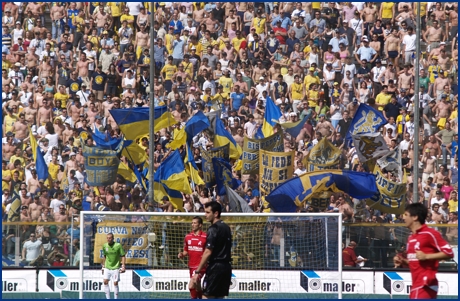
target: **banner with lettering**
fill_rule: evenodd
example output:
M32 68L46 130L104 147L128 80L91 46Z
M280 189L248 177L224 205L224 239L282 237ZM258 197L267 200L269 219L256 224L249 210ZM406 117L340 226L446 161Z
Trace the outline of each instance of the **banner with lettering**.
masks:
M336 168L339 163L341 152L341 150L332 144L329 140L324 138L319 141L311 150L305 159L305 164L308 171L315 171L327 169L332 169Z
M366 200L366 204L373 208L378 210L382 212L393 214L403 214L405 209L406 201L406 197L407 185L405 180L401 183L393 182L385 177L378 169L375 173L376 177L376 181L378 192L372 197Z
M386 154L390 151L382 135L378 131L378 133L352 135L354 145L360 162L364 163L375 158L377 158Z
M244 137L244 141L242 159L243 163L242 174L254 174L259 172L259 150L264 150L274 152L283 152L284 148L282 132L278 132L268 137L261 139L256 139Z
M122 244L126 255L126 264L148 264L148 235L149 231L147 226L143 223L131 223L109 222L102 222L97 224L94 249L94 263L101 263L103 256L102 250L103 244L107 242L107 234L112 233L114 236L114 241Z
M102 186L109 185L113 184L116 179L118 168L120 161L118 156L122 149L124 143L120 143L116 150L103 149L98 147L88 147L82 142L83 155L85 160L85 167L87 175L86 183L91 186Z
M260 188L260 192L266 195L270 194L275 188L283 183L288 179L292 178L294 165L295 156L295 152L293 151L287 153L281 152L272 152L266 151L261 149L259 155L259 168Z
M220 158L229 161L230 148L230 144L226 144L226 145L210 149L211 150L207 151L203 148L201 149L202 161L203 180L206 184L206 187L210 188L216 184L213 162L212 164L212 158Z

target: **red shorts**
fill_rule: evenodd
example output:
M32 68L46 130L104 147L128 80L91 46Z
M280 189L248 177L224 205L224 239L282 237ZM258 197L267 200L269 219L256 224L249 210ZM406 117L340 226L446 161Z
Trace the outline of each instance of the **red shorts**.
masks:
M190 279L191 278L193 277L193 272L197 269L195 268L189 268ZM199 276L200 280L204 275L206 271L206 270L207 269L203 268L200 274L200 278Z
M410 293L410 299L436 299L437 295L437 291L434 290L426 286L424 286L416 289L412 289Z

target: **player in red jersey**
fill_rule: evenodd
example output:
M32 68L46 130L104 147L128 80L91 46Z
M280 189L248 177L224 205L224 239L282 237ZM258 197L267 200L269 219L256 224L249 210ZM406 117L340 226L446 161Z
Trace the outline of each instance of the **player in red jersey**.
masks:
M406 225L410 229L412 233L407 242L407 259L400 258L401 262L408 264L411 272L412 284L410 295L410 299L433 299L437 298L438 281L436 277L440 260L446 260L454 257L452 247L444 240L439 232L425 225L425 220L429 210L421 203L415 203L407 206L403 217Z
M178 254L178 258L182 258L188 255L189 259L188 263L190 274L191 279L189 285L190 294L192 299L202 299L202 295L201 282L202 276L205 274L206 268L205 266L200 272L197 281L195 281L194 272L199 265L203 254L205 249L206 241L206 232L202 231L203 222L202 218L197 216L192 219L192 231L185 236L184 242L184 246L183 251Z

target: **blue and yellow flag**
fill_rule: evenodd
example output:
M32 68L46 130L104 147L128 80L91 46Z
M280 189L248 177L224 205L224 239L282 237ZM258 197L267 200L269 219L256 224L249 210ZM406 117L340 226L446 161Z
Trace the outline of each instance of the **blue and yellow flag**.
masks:
M184 193L191 194L192 192L185 170L184 162L183 162L178 150L175 150L163 161L156 172L154 176L154 181L164 184L168 189L176 190Z
M94 133L92 135L94 141L98 147L105 149L110 149L112 150L117 149L118 145L122 142L122 138L113 138L108 135L108 133L102 133L95 127Z
M348 132L346 136L346 142L349 147L352 145L353 139L353 135L363 134L367 134L376 133L380 127L386 124L387 122L385 118L381 112L375 109L368 105L360 104L354 116L349 128Z
M323 138L314 146L305 158L305 164L308 171L323 170L325 169L336 168L335 166L339 163L341 152L341 150L333 145L327 138Z
M183 196L180 192L176 190L170 189L167 186L163 184L158 182L154 182L154 199L157 203L161 204L165 203L163 201L163 197L167 196L169 201L170 201L174 208L180 211L184 211L183 204Z
M123 145L122 154L124 156L130 161L136 165L139 165L143 163L147 160L147 155L144 149L143 149L138 144L131 140L125 140Z
M185 130L185 128L180 129L176 128L173 132L173 139L169 144L169 146L167 145L171 150L175 150L186 144L187 140L187 134Z
M137 181L137 178L133 170L127 165L124 162L120 161L118 168L118 175L122 176L125 180L129 182L134 186Z
M226 145L214 148L213 148L208 151L203 148L201 150L202 167L203 177L206 187L210 188L214 186L216 183L214 170L212 162L212 158L220 158L227 161L231 160L229 159L230 147L227 143Z
M149 108L143 107L138 108L124 109L113 109L109 111L112 116L125 136L126 139L133 140L141 136L149 134L150 111ZM169 111L166 106L156 107L154 113L154 131L156 132L166 127L173 125L177 123Z
M18 192L19 186L19 184L17 187L13 187L12 191L10 191L11 197L11 205L8 212L7 221L12 222L20 221L20 213L21 209L20 209L22 204L21 199Z
M201 177L200 177L198 168L195 162L192 151L191 150L189 145L187 143L186 148L186 156L184 160L187 175L189 176L192 181L194 185L203 185L205 184Z
M376 185L378 190L373 196L366 200L366 204L373 208L378 210L383 213L398 214L403 214L405 209L406 203L407 181L406 177L403 177L402 182L397 183L392 181L388 179L378 170L376 170Z
M185 126L185 131L187 134L187 143L190 144L194 136L195 136L210 126L210 123L208 119L204 114L202 111L198 111L197 113L188 120Z
M230 133L226 130L224 125L222 121L219 119L216 120L216 130L214 138L214 145L217 147L224 146L229 143L230 151L230 158L235 160L239 159L243 151L242 150L239 144L236 143L236 142Z
M307 173L289 180L279 186L269 194L266 198L269 203L271 208L276 212L295 212L298 207L304 206L307 201L316 193L323 192L328 190L337 192L342 191L354 198L361 199L369 198L375 195L377 191L376 180L375 175L370 173L336 170L327 170Z
M274 129L275 125L279 122L279 120L282 115L281 111L280 110L275 104L272 99L268 96L266 100L266 105L264 117L261 131L263 135L263 137L268 137L274 134Z
M284 131L290 134L291 136L296 137L299 135L304 126L308 119L306 116L303 120L300 120L296 122L292 122L280 123L280 124Z
M229 188L235 189L239 186L237 180L233 178L232 169L231 165L226 161L220 158L212 158L212 162L214 170L216 176L217 192L218 195L226 195L226 186L231 187Z
M47 166L36 139L29 127L29 133L31 149L32 149L33 158L35 162L35 167L37 172L38 180L42 180L46 181L48 179L49 175L48 166Z

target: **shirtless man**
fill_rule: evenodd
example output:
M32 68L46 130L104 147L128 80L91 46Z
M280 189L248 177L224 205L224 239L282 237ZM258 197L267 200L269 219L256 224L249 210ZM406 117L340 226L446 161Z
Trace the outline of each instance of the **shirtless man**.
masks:
M149 48L149 43L148 45L149 39L149 33L145 31L145 26L143 25L140 26L140 31L138 31L135 37L134 46L138 55L137 57L139 60L140 54L141 56L142 51Z
M434 20L433 23L433 27L429 27L425 32L422 37L425 42L430 45L429 46L430 50L435 48L439 48L440 42L445 41L445 36L443 33L442 27L439 24L438 20Z
M239 126L236 131L236 134L232 137L234 138L236 143L242 148L244 147L244 131L242 127L240 126Z
M450 85L450 79L445 77L445 72L444 70L440 70L440 71L437 78L435 80L433 86L433 91L434 97L437 101L438 100L440 99L442 94L443 94L444 88L447 85L451 86Z
M103 110L103 114L105 118L109 118L111 115L109 111L110 110L114 107L114 103L111 98L108 97L102 104Z
M30 124L35 124L35 121L37 117L37 114L38 110L34 108L33 103L33 98L29 99L29 106L26 107L23 111L25 115L25 121Z
M204 8L203 6L203 8L195 11L193 11L192 18L195 22L196 25L201 24L204 19L205 14L206 12Z
M32 46L27 49L27 53L25 56L25 58L26 64L28 68L33 70L37 67L37 63L39 60L39 56L35 54L36 50L36 48Z
M254 84L259 82L259 78L262 77L266 77L267 70L266 70L264 66L263 68L262 61L257 61L257 65L253 68L253 72L252 79L254 83Z
M410 8L410 4L404 3L403 5L403 9L395 18L396 21L400 22L404 21L408 22L405 20L409 19L413 22L415 22L415 17L413 12Z
M40 186L36 170L34 168L31 172L32 177L27 181L28 192L32 194L36 193L38 188L40 187Z
M242 74L240 73L239 72L236 76L237 80L234 84L234 88L235 86L239 86L241 92L247 94L249 93L248 86L246 82L242 80Z
M37 125L39 126L47 122L53 121L52 120L53 114L52 109L50 106L50 101L46 99L43 99L43 106L38 110L37 119Z
M320 114L319 116L320 118L318 122L316 127L316 131L318 131L321 133L323 137L332 138L334 132L334 128L330 122L325 119L325 114Z
M404 72L398 76L398 88L399 90L404 89L409 90L413 81L414 81L414 77L412 73L411 74L409 70L410 68L410 64L405 64L404 67Z
M21 203L24 206L29 206L32 202L32 197L27 195L27 189L23 188L25 189L21 189L20 193Z
M40 19L40 18L43 13L43 9L42 5L37 2L29 2L27 6L26 7L25 11L31 11L33 16L37 21L42 19Z
M434 176L436 172L436 167L437 157L434 149L429 149L429 152L424 152L422 159L423 166L424 166L422 177L422 183L426 183L426 180L430 177L434 177Z
M69 122L65 122L67 123L64 123L65 128L63 132L62 133L62 140L64 143L68 141L68 139L72 136L73 132L73 131Z
M98 32L99 34L102 33L102 30L105 24L108 23L110 28L113 21L112 18L111 14L109 14L105 11L103 6L101 4L98 8L98 10L94 17L95 17L96 23L97 29L98 27Z
M80 60L77 63L78 76L80 77L84 84L85 84L88 86L90 85L89 74L89 66L92 62L91 63L88 59L87 61L86 53L82 52L80 56Z
M436 119L438 120L437 126L441 131L444 127L444 126L452 111L452 105L451 103L447 101L447 95L443 94L441 96L441 101L437 103L433 109L433 112L435 112Z
M56 134L58 134L60 138L62 138L62 134L65 129L65 126L64 126L61 118L57 117L56 117L53 124L54 129Z
M40 202L39 197L37 194L35 197L34 195L33 201L29 206L29 215L32 220L33 221L37 221L40 216L42 212L43 207Z
M59 211L58 212L54 212L54 218L55 222L68 222L69 220L69 216L68 216L64 205L60 205L59 207Z
M2 154L3 160L9 161L12 156L16 153L16 148L17 150L18 146L12 142L14 142L14 135L11 131L6 134L7 138L7 143L2 144Z
M20 217L20 221L23 222L32 222L32 220L30 216L29 215L29 210L28 206L22 205L21 208Z
M99 111L96 106L94 102L91 102L89 105L89 110L88 108L87 114L88 124L93 124L95 121L96 116L99 115Z
M435 6L436 9L431 13L435 16L435 19L440 22L440 24L443 24L446 19L446 14L444 10L442 10L442 4L441 2L437 2Z
M458 14L457 10L458 8L457 6L454 10L450 10L448 15L449 19L449 23L447 23L446 30L446 36L451 39L452 39L457 35L458 31Z
M40 202L44 208L49 208L50 206L50 202L51 202L48 190L46 187L43 190L42 188L42 193L40 195ZM40 185L41 187L41 182Z
M236 24L236 29L242 31L243 29L241 20L239 16L237 15L235 15L235 10L233 9L231 9L228 14L224 24L224 29L228 30L231 29L231 24L235 22Z
M372 4L367 6L363 9L362 14L364 17L364 19L365 23L369 23L369 29L371 29L371 28L375 22L375 21L377 17L377 9L373 7L373 5Z
M72 152L69 156L70 160L65 163L64 173L67 174L68 178L70 175L70 171L72 170L76 170L77 168L76 154Z
M67 12L64 6L61 6L61 2L56 2L56 3L50 10L50 15L52 22L56 22L58 26L54 25L52 29L53 29L52 34L53 34L52 39L56 39L60 36L63 31L63 27L65 24L63 18L67 16ZM60 32L56 29L60 28Z
M398 32L396 28L393 28L391 32L386 38L386 40L384 46L384 51L386 55L387 58L396 66L396 70L399 71L399 67L398 60L400 56L401 50L401 40L398 36L397 34Z
M20 140L21 141L25 139L25 138L29 136L29 131L26 120L25 121L25 116L24 112L21 112L19 115L19 120L14 123L13 127L13 131L15 134L16 138Z
M73 103L69 102L68 103L68 111L72 120L72 122L74 125L79 121L80 115L84 114L84 109L81 104L80 99L76 98Z

